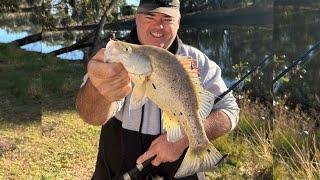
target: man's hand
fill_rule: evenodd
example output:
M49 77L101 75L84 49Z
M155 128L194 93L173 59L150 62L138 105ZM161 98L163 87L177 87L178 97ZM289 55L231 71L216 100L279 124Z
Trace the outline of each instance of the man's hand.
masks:
M166 134L162 134L152 142L148 150L136 160L137 164L140 164L152 157L156 155L155 159L151 162L154 166L158 166L162 163L169 162L173 162L177 160L181 155L186 147L187 147L188 143L186 138L183 138L175 142L168 142Z
M88 72L89 78L93 86L98 90L100 94L104 96L108 102L113 102L121 99L125 97L131 92L132 88L131 83L131 79L128 73L124 67L121 63L106 63L102 60L104 60L104 54L105 48L99 50L97 54L89 61L88 68Z

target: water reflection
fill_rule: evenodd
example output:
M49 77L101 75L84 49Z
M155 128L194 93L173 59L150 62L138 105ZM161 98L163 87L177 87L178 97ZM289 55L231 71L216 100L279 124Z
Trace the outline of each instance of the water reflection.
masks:
M25 32L21 32L11 33L7 32L5 29L1 28L0 29L0 43L8 43L18 39L24 38L24 37L28 36L28 33L24 31Z
M46 41L40 41L28 44L20 47L28 51L32 51L44 53L49 53L55 50L65 47L67 42L62 43L64 44L53 44L58 42L54 41L50 42ZM23 32L17 32L11 33L7 31L3 28L0 28L0 43L9 43L15 40L20 39L26 37L31 34L25 31ZM84 55L83 51L81 50L76 50L70 52L59 55L58 57L62 59L73 60L82 60Z
M313 44L320 40L320 9L318 8L309 7L281 6L276 6L274 20L275 23L274 28L274 46L277 52L278 57L274 67L275 72L281 72L303 53L309 49ZM320 94L320 83L318 82L320 78L320 60L319 50L311 53L305 60L292 70L283 78L278 83L278 90L275 95L286 95L290 103L294 106L301 103L304 108L313 107L320 109L320 104L317 98Z
M229 86L260 62L265 56L271 52L272 42L272 28L246 26L242 27L234 26L230 27L220 26L214 26L212 27L208 27L204 29L192 28L185 27L180 30L179 35L184 41L186 43L194 46L198 48L221 67L223 74L224 80L228 80L227 85ZM267 66L253 74L246 82L244 87L246 90L250 90L253 95L269 101L271 97L270 93L272 87L271 82L272 74L269 67Z
M185 26L179 30L179 35L184 42L198 48L203 52L211 59L215 61L223 70L223 76L227 86L230 86L256 64L263 59L266 54L270 51L272 40L272 29L259 27L225 27L213 26L215 27L197 28ZM46 32L43 36L44 41L42 41L22 46L25 50L47 53L75 43L78 40L82 38L84 32L71 32L68 34ZM60 55L59 57L65 59L82 59L84 53L79 50ZM258 93L257 96L265 96L270 90L263 91L271 87L265 88L265 84L265 83L259 83L262 76L260 73L256 78L251 78L258 84L264 84L261 88L255 88ZM119 39L120 38L125 36L130 32L127 30L114 31ZM21 36L10 35L12 36L11 41L29 35L29 33L24 32L18 34ZM246 62L245 67L240 67L243 68L241 72L234 68L234 65L243 63ZM112 33L111 31L107 31L104 33ZM7 36L11 33L8 33L3 36Z
M320 9L304 9L276 6L274 13L274 25L264 26L212 26L208 25L204 26L193 26L183 25L179 31L179 35L184 42L196 47L206 54L209 58L215 61L222 69L224 79L229 87L232 84L241 76L257 64L268 54L273 50L277 53L272 66L268 65L254 74L244 85L244 89L251 91L253 95L270 101L272 89L272 77L282 71L295 59L310 46L320 39ZM286 79L279 82L278 90L275 95L287 94L293 104L301 103L306 106L320 107L318 100L320 96L320 83L317 82L320 77L320 73L319 52L314 52L310 56L308 61L306 61L292 71L285 77ZM63 47L68 46L82 38L87 31L74 31L70 32L44 32L43 41L26 45L22 47L27 50L47 53ZM18 15L18 20L12 20L13 16L9 16L0 20L0 24L3 25L0 29L0 42L5 43L39 32L39 26L30 26L30 21L27 16ZM64 59L82 59L84 53L80 50L58 56ZM117 37L123 37L130 32L127 30L120 29L113 31L107 31L104 33L110 33L115 32Z

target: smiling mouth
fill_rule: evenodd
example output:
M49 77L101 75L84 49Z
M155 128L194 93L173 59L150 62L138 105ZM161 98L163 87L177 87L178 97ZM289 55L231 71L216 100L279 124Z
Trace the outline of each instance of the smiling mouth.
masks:
M164 36L162 33L152 32L151 33L151 34L153 37L160 38Z

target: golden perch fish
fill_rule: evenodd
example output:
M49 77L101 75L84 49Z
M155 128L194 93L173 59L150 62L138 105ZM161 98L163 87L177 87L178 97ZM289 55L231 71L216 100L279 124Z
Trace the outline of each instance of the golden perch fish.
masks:
M205 119L211 111L215 96L204 89L201 85L197 72L191 69L190 63L185 63L186 61L190 62L190 58L176 55L173 54L164 49L153 46L145 45L137 45L118 41L110 40L106 46L105 62L121 62L129 73L134 84L133 91L130 100L130 109L135 109L140 107L146 102L148 98L158 106L163 112L163 119L164 127L167 132L167 137L169 141L173 142L186 135L189 142L189 148L178 170L175 175L176 178L191 175L195 173L208 170L212 170L222 157L218 151L208 139L206 135L203 123Z

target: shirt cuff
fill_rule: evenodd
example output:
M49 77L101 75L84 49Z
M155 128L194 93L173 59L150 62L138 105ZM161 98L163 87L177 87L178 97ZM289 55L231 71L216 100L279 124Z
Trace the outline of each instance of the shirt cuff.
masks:
M231 123L231 127L230 131L231 131L235 128L238 123L238 121L239 117L232 112L228 111L230 110L224 109L220 109L228 116Z
M113 117L120 111L121 111L122 108L124 103L124 97L122 100L116 101L116 106L113 113L111 117ZM104 125L108 122L108 118L103 124Z
M83 81L81 85L80 86L81 89L86 83L88 79L88 74L85 74L84 78L83 76Z

